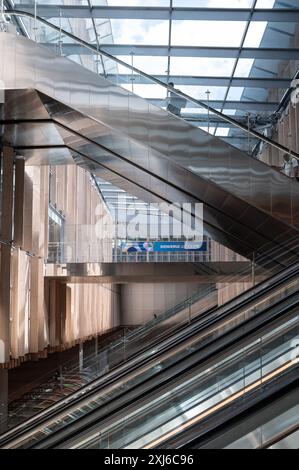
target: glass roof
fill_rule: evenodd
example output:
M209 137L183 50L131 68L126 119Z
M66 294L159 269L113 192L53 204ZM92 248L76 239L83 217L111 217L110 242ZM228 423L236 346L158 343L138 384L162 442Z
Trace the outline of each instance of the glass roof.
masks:
M166 82L172 81L176 87L196 98L205 101L210 90L209 98L221 111L239 115L245 114L232 102L244 101L259 102L258 110L251 104L250 111L268 116L272 111L266 105L263 111L261 103L269 101L275 88L275 79L281 78L279 67L281 61L279 51L283 48L290 48L296 31L297 23L279 21L267 22L267 11L289 8L298 9L298 2L294 0L283 2L276 0L232 0L228 2L224 0L37 0L37 14L90 43L100 47L127 63ZM102 57L88 57L88 52L64 37L61 51L83 65L88 66L98 73L110 74L129 75L130 71ZM140 81L133 84L126 78L121 85L162 106L166 107L165 89L157 87L149 82ZM24 9L34 11L34 0L6 0L7 4L20 10ZM278 106L279 100L288 88L293 77L285 73L283 87L281 81L277 80L277 97L274 103ZM38 32L45 42L59 42L58 34L41 25ZM259 58L254 51L269 47L277 49L277 60L274 54L270 60L265 57ZM24 18L23 21L30 35L35 34L32 30L32 20ZM255 13L262 9L266 9L264 17L256 17ZM254 78L269 78L263 84ZM227 14L223 14L219 9L225 9ZM72 11L77 5L81 8ZM202 15L209 19L201 19ZM51 8L54 4L58 8Z

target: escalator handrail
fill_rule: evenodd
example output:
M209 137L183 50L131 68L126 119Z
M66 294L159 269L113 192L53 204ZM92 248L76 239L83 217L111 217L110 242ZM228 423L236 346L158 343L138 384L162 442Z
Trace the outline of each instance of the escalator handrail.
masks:
M87 397L92 394L98 393L102 386L106 386L119 379L137 367L143 359L144 355L156 345L150 344L145 350L129 358L128 362L122 364L101 377L96 379L67 397L59 401L37 414L30 418L25 422L13 428L0 436L0 446L4 442L8 442L24 432L28 432L29 426L33 429L37 425L71 406L82 399ZM233 314L238 310L247 304L256 300L261 295L267 294L270 290L274 289L282 282L288 282L294 275L298 274L299 264L295 265L265 281L251 290L251 294L248 299L247 292L239 297L239 303L234 299L220 307L208 311L206 316L201 315L199 319L174 335L172 334L166 343L165 337L162 341L163 346L162 350L157 350L155 356L151 354L149 360L154 359L157 354L160 354L173 345L185 340L191 335L198 333L195 330L197 323L201 324L197 328L203 328L202 322L214 312L215 316L214 322L222 321L226 314ZM204 327L211 326L211 321L208 325L204 323ZM121 373L118 369L124 369ZM137 358L137 365L134 364Z
M168 339L164 337L163 338L146 346L143 350L139 351L134 355L130 356L129 362L120 364L103 376L95 379L81 388L37 414L33 416L26 421L8 431L0 437L0 442L7 435L24 427L28 430L29 422L36 421L40 418L46 419L45 415L50 414L57 408L62 408L70 405L69 401L80 399L81 395L87 396L85 391L96 392L97 387L101 387L101 384L104 380L106 386L109 380L116 380L120 378L116 374L120 374L119 369L125 368L124 374L130 372L130 363L135 361L139 357L140 362L146 352L162 342L165 343ZM207 311L208 316L215 311L222 311L221 319L227 311L233 312L242 308L247 304L254 301L260 294L266 294L277 286L281 281L286 282L298 272L299 266L299 262L282 272L277 274L235 298L220 307ZM202 314L197 321L192 323L178 332L172 332L170 336L176 335L174 341L178 341L177 336L184 336L188 334L188 330L193 330L197 323L202 323L205 317ZM217 313L217 319L220 319L220 315Z
M265 309L266 318L255 317L250 319L246 322L250 325L249 329L244 330L244 325L238 325L231 331L227 332L222 336L226 338L223 345L222 337L218 338L207 345L202 345L200 353L204 355L204 359L196 359L191 366L185 367L185 370L177 370L178 363L169 366L160 373L168 375L163 381L161 378L153 377L149 379L157 382L151 389L140 392L139 396L135 397L131 397L127 403L119 405L108 412L108 416L97 416L101 409L106 410L106 404L101 405L95 410L89 411L83 416L61 428L45 436L36 444L38 448L43 448L45 442L56 445L64 441L65 437L59 437L69 433L71 436L66 437L69 439L91 427L96 427L99 432L98 425L106 427L111 419L115 420L116 416L119 421L122 421L128 413L128 407L133 407L134 411L140 400L144 404L142 401L145 397L147 404L161 395L161 387L163 393L173 389L175 380L175 386L189 380L193 373L210 367L219 358L223 358L223 354L227 354L227 350L231 351L244 346L244 340L249 340L261 334L261 329L265 331L277 320L281 321L283 317L291 311L294 312L298 304L298 293L293 293L294 300L291 305L289 303L281 310L276 304L274 315L271 312L274 307L269 307ZM286 299L282 299L279 303L285 304ZM187 359L183 358L178 361L180 363ZM191 353L191 357L199 353ZM144 382L139 386L144 387ZM168 372L172 369L172 373Z
M147 73L133 66L110 54L98 46L94 46L61 28L34 14L20 10L14 10L8 9L4 11L4 15L22 16L30 18L43 24L68 37L82 46L92 51L97 54L101 54L109 59L118 63L118 64L128 68L133 72L138 74L182 98L195 104L213 113L222 119L236 127L272 146L283 152L287 153L298 160L299 160L299 154L278 143L258 132L248 128L239 122L201 101L196 99L181 91L170 86L166 83Z
M253 414L260 413L264 406L268 406L270 402L282 394L294 389L298 391L299 384L298 371L298 363L291 368L279 376L274 378L264 386L263 384L253 392L249 399L245 401L241 399L233 407L229 406L223 409L220 416L213 415L201 422L199 428L199 434L196 435L196 426L162 443L161 449L166 448L170 445L174 446L177 441L177 449L182 448L205 448L205 444L207 444L215 438L217 438L229 428L234 427L239 427L244 428L244 420ZM199 447L194 446L200 443Z

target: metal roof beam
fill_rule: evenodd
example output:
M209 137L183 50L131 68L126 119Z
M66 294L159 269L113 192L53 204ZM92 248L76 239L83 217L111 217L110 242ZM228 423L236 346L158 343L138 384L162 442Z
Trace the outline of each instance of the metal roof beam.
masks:
M192 76L170 75L169 80L175 84L175 86L181 85L208 86L228 86L232 80L231 86L236 87L263 88L288 88L291 84L292 78L265 78L243 77L234 77L231 79L230 77L200 76ZM131 84L132 80L132 76L128 76L128 74L118 74L118 84ZM148 80L142 76L134 75L134 84L149 84ZM161 81L167 82L167 75L154 75L155 78ZM109 73L106 78L111 80L115 79L115 75Z
M61 11L64 18L98 18L121 19L139 19L162 20L169 20L169 7L129 7L93 6L92 11L87 5L63 5L39 4L37 8L38 15L47 18L59 17ZM192 20L215 21L248 21L250 17L252 21L285 22L299 22L299 8L263 9L256 9L251 17L251 9L227 8L181 8L177 7L172 9L172 20ZM16 9L33 13L35 7L31 4L24 4L20 3L15 5Z
M195 57L218 58L237 58L240 54L240 58L244 58L280 60L299 60L299 48L243 48L240 52L239 48L229 47L211 47L189 46L172 46L169 50L167 45L144 45L122 44L101 44L101 49L114 56L128 55L143 56L163 56L167 57L170 53L170 57ZM65 43L62 46L63 53L67 55L78 54L87 54L93 52L77 44ZM57 48L55 42L52 46L47 43L43 46Z

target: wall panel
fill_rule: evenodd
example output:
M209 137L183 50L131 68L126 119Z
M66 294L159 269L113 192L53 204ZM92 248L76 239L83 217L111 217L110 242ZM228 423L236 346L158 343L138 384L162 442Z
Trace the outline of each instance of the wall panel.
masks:
M11 296L11 313L7 320L7 332L10 327L6 356L0 357L0 362L6 362L7 367L18 365L20 358L25 359L44 357L47 351L63 350L77 343L98 335L119 325L119 289L111 285L63 285L56 281L44 281L44 267L48 254L48 213L49 199L54 207L63 214L66 224L69 228L72 254L78 256L88 256L92 253L102 259L111 260L111 244L96 240L95 227L100 214L105 214L109 225L112 221L90 176L86 171L76 166L39 167L33 166L24 166L22 161L18 161L17 177L19 182L15 197L15 248L12 253ZM7 266L3 277L8 278ZM4 248L2 247L2 256L6 257ZM96 248L91 247L96 242Z

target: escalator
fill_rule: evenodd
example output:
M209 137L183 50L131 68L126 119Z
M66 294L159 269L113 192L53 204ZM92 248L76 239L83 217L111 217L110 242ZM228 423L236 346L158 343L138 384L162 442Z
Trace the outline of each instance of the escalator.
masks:
M102 346L94 353L84 354L84 365L79 365L77 360L68 361L60 365L61 375L57 377L57 366L38 380L38 384L34 381L26 385L26 391L20 398L10 401L6 426L9 429L27 420L39 412L46 409L51 405L92 382L139 353L144 349L167 338L171 334L183 328L191 322L196 321L196 316L204 313L208 310L212 310L218 306L216 289L211 286L207 286L183 301L172 307L144 325L130 330L117 333L117 339L111 340L107 346Z
M223 418L221 425L245 412L260 403L267 387L271 393L285 393L284 386L295 387L298 376L297 359L292 357L293 343L298 335L298 317L296 309L298 303L299 187L296 182L240 150L170 114L103 78L27 39L4 33L0 33L0 53L4 63L12 61L11 71L0 67L0 79L5 85L5 103L1 108L2 140L24 156L28 164L76 164L147 202L204 203L203 217L205 234L255 262L257 266L275 274L272 278L221 307L202 311L196 320L153 343L152 336L143 349L139 347L121 365L2 436L0 442L1 447L105 447L146 448L166 445L176 447L201 445L207 434L217 428L217 420ZM266 138L268 144L282 151L288 150ZM236 415L228 417L233 406ZM190 213L195 220L196 214L193 207ZM298 431L291 427L290 436ZM197 101L187 96L194 106Z
M244 412L235 419L228 420L225 426L220 430L216 428L204 438L199 437L193 440L192 447L209 449L213 448L238 449L299 449L299 443L298 435L299 425L298 421L299 413L299 386L295 382L292 386L287 384L273 395L270 402L266 396L255 406L248 412Z
M248 258L257 260L258 264L267 263L280 268L292 264L298 259L299 185L293 180L218 138L190 125L182 119L152 105L128 91L39 45L26 38L0 33L0 49L4 64L15 56L10 73L2 66L0 77L6 89L2 115L3 142L22 153L29 165L77 163L93 173L147 202L154 202L204 204L203 218L205 234ZM267 139L268 144L283 151L287 149ZM195 210L192 206L191 215L196 218ZM187 96L195 107L196 100Z
M249 413L258 406L263 410L262 403L267 405L275 399L281 400L281 394L295 390L295 405L298 405L299 366L298 361L298 343L296 352L294 343L298 337L298 305L296 300L292 307L290 301L287 307L280 310L278 316L247 334L243 334L228 347L211 355L209 359L196 361L182 372L174 376L166 384L160 379L159 385L148 393L122 409L113 413L113 417L96 419L97 412L93 412L93 421L84 427L72 426L64 433L48 439L54 448L118 448L132 449L173 448L193 448L205 435L216 427L221 434L227 422ZM47 438L43 443L37 444L37 449L47 446ZM293 403L288 396L287 403L292 409ZM298 425L299 416L295 414L295 425Z
M4 448L73 446L72 439L81 440L83 435L84 447L88 435L95 429L97 435L110 426L114 429L116 422L130 421L132 414L135 427L135 415L142 414L141 424L145 424L145 409L149 407L150 422L155 423L165 419L176 423L178 407L172 405L181 395L175 392L182 388L182 396L186 397L186 382L188 394L191 394L190 405L194 404L193 392L198 388L198 377L205 377L208 369L210 377L205 387L214 393L216 387L224 387L218 391L219 397L227 388L227 377L229 377L229 386L239 387L242 381L247 381L250 387L252 381L256 382L258 368L257 355L260 351L255 348L261 343L254 336L261 336L264 330L279 331L269 341L270 356L266 358L264 373L269 375L277 362L277 353L272 357L272 349L277 349L275 342L279 341L281 330L287 340L287 345L294 340L294 332L298 335L298 317L295 310L299 300L298 293L298 266L294 266L236 298L222 307L207 312L197 317L194 322L142 351L119 367L38 415L0 437L0 446ZM253 364L248 369L248 373L240 378L238 368L240 361L237 353L240 346ZM109 445L123 446L118 439L111 441L111 435L116 433L109 430ZM218 367L220 357L222 370L216 374L209 372ZM155 396L160 400L166 411L156 405ZM153 419L153 407L158 416ZM190 381L195 384L195 388L190 386ZM129 437L128 429L123 434ZM132 445L140 445L133 440Z

